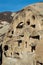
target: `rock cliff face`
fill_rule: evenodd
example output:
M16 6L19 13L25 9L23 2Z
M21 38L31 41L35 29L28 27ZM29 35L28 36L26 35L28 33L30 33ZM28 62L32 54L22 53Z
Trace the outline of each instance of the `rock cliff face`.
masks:
M0 59L0 64L5 65L36 65L37 64L38 65L39 62L39 64L42 63L43 63L43 51L42 52L43 46L43 40L42 42L43 38L43 1L42 3L38 3L31 5L28 6L23 9L22 10L15 13L11 12L4 12L0 13L0 54L1 56L0 57L3 57L1 58ZM40 47L40 51L39 49ZM40 54L41 52L42 54ZM38 63L36 62L38 61Z

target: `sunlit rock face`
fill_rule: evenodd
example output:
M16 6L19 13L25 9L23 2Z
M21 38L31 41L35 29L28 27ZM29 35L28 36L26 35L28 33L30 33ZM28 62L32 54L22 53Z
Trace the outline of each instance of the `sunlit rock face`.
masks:
M8 30L12 21L13 17L11 16L12 12L0 12L0 37L4 35L5 35L5 34Z
M11 24L13 19L14 14L11 12L9 11L5 11L7 12L0 12L0 45L1 43L2 42L5 35L9 30L11 28Z
M40 46L42 46L38 44L41 44L41 42L39 41L43 40L43 3L35 3L37 4L30 5L26 7L20 11L16 12L17 13L10 12L6 12L0 13L0 45L1 51L0 52L2 55L2 60L1 64L4 65L37 65L35 64L39 65L35 62L39 61L39 59L36 59L41 55L39 53L39 56L38 57L38 53L37 53L39 49ZM43 59L42 62L40 61L41 64L43 61ZM40 58L41 60L43 57ZM4 53L1 52L2 50L3 52ZM39 47L37 46L39 45ZM42 42L43 44L43 41ZM40 50L39 52L40 53Z

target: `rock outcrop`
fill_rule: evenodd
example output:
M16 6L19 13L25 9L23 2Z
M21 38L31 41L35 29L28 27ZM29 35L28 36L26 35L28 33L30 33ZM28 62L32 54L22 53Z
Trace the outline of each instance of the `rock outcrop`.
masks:
M23 9L22 10L15 13L11 12L6 12L0 13L0 43L1 51L0 52L2 56L2 62L0 62L1 63L3 64L1 65L37 65L35 64L39 65L37 63L37 61L41 63L43 63L43 50L42 52L43 47L42 48L43 44L43 40L42 42L43 38L43 1L42 3L38 3L31 5L28 6ZM39 55L41 57L39 60ZM42 56L41 54L42 53Z

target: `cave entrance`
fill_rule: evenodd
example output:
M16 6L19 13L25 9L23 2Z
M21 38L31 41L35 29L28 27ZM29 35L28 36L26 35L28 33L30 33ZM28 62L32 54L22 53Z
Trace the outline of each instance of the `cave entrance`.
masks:
M35 51L36 46L31 46L31 50L32 52Z
M43 63L39 62L38 60L36 63L36 65L43 65Z

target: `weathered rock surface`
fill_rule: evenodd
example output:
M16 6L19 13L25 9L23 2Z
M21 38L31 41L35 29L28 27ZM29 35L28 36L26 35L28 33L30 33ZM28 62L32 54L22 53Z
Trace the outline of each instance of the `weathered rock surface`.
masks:
M0 53L2 53L2 65L36 65L37 61L41 63L43 63L43 53L42 48L43 50L43 43L42 45L43 41L42 42L43 38L43 2L41 3L37 3L26 7L20 11L19 11L15 13L10 12L6 12L0 13L0 47L2 47ZM39 55L41 57L39 60ZM3 52L4 53L1 52L2 50Z

